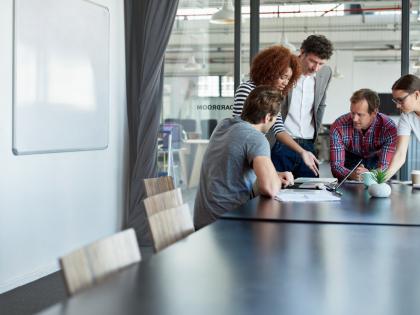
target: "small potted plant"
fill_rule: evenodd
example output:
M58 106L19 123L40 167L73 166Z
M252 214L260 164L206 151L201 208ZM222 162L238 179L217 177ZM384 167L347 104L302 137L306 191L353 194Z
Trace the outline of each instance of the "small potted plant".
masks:
M391 188L386 182L387 174L385 170L378 169L371 172L372 174L373 179L376 183L371 184L368 189L369 194L373 197L389 197L391 193Z

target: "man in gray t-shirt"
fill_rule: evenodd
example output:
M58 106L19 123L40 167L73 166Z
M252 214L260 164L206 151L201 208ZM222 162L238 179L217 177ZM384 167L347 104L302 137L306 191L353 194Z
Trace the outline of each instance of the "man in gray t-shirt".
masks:
M271 87L261 86L252 91L246 100L241 117L227 118L221 121L214 131L202 162L199 187L197 192L194 210L194 226L198 229L214 221L225 212L236 208L251 198L254 182L257 182L257 188L261 194L273 197L281 188L282 184L293 184L293 177L290 172L277 173L270 159L270 146L264 135L271 127L275 121L281 101L281 92Z

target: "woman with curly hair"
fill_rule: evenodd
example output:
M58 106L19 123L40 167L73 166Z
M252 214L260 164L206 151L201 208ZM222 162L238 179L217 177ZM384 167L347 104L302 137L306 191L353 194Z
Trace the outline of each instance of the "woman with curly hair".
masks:
M258 86L265 85L269 85L282 91L284 97L296 83L302 73L301 64L299 58L289 51L290 50L280 45L274 45L263 50L256 55L252 61L250 72L250 80L242 83L235 92L233 111L233 116L240 116L245 101L250 92ZM293 150L297 152L306 152L285 130L280 112L274 125L270 130L275 136L276 140L285 144ZM314 162L309 153L304 161L309 167L313 168ZM318 170L314 170L315 175Z

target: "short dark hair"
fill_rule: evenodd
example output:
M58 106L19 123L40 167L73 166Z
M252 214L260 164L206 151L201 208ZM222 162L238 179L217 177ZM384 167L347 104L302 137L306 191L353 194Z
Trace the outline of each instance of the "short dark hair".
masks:
M322 59L327 60L332 56L333 50L333 46L330 40L328 40L325 36L321 35L310 35L302 42L301 46L301 50L306 54L311 53L315 54L317 56Z
M262 85L255 88L248 96L245 102L241 116L243 120L253 124L258 124L267 114L271 114L273 116L277 116L280 110L280 107L283 100L283 96L280 90L270 86L266 85Z
M420 91L420 79L416 76L411 74L407 74L399 78L392 86L392 90L403 90L409 93L413 93L416 91Z
M368 104L368 110L369 114L379 110L380 100L378 94L374 91L370 89L364 88L366 89L361 89L354 92L350 99L350 103L354 103L358 102L362 100L366 100Z

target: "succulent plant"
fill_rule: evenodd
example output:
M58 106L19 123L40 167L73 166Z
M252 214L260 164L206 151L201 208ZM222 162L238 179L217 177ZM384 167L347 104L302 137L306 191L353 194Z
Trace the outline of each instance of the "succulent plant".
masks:
M373 179L379 184L384 183L386 182L387 176L387 172L385 170L377 169L372 171L371 171Z

